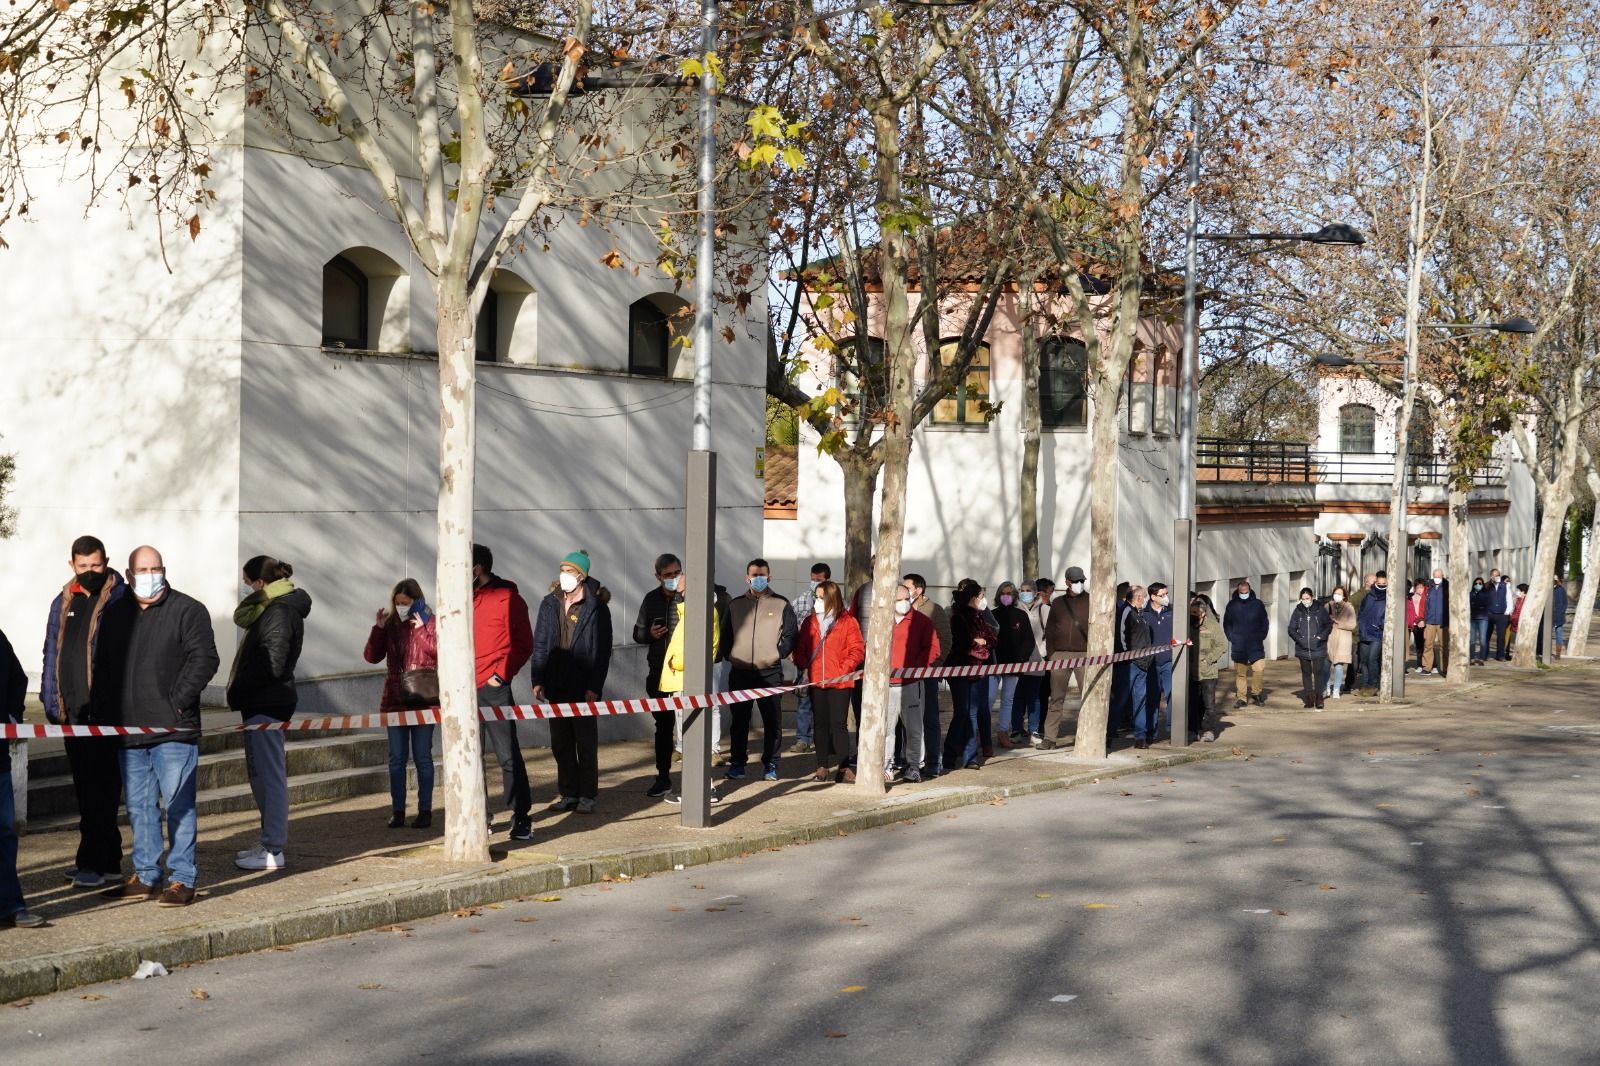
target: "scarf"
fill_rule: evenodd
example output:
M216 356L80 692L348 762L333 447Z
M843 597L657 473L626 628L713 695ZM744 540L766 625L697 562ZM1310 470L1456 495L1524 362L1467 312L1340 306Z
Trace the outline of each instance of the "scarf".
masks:
M235 611L233 617L234 622L240 629L248 629L265 613L272 601L293 591L295 587L289 579L284 578L267 585L262 589L253 592L242 601Z

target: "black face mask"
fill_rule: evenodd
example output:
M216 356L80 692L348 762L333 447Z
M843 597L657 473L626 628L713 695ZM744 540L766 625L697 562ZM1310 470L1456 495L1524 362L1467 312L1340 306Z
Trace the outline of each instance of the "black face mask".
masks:
M91 596L98 596L104 587L109 578L109 572L86 571L77 575L75 581Z

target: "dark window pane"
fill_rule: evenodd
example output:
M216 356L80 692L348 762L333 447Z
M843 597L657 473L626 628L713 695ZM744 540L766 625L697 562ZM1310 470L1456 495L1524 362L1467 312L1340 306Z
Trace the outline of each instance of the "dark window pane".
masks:
M666 377L668 369L669 331L667 313L646 297L632 304L629 311L629 369L631 373Z
M475 331L476 360L482 362L494 362L498 360L498 301L496 293L492 288L487 294L478 316Z
M322 317L322 346L366 350L369 346L367 336L368 289L365 274L348 260L339 255L328 262L323 268Z
M1040 344L1040 402L1041 424L1045 428L1080 427L1087 424L1087 348L1076 341L1058 338L1046 338Z
M838 385L848 398L850 409L845 416L852 419L864 416L870 419L879 415L887 402L888 387L884 340L871 336L841 341L837 347Z

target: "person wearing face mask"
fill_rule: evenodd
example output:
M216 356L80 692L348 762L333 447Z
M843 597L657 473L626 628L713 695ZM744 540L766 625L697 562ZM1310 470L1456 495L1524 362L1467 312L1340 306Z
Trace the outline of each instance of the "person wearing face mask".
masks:
M591 558L585 550L568 553L560 563L558 577L541 603L536 621L530 665L534 701L542 703L593 703L602 699L614 643L609 591L591 575ZM557 767L558 795L548 809L591 814L595 809L598 787L598 723L595 717L558 717L549 720L552 753Z
M1520 618L1529 586L1525 583L1519 583L1515 587L1511 610L1508 620L1508 631L1506 659L1510 660L1519 632Z
M1329 679L1324 688L1325 697L1340 699L1349 665L1353 658L1356 612L1346 598L1346 589L1342 586L1336 586L1326 607L1329 617L1331 628L1328 641Z
M69 563L73 576L51 604L46 626L40 697L50 724L91 725L94 654L104 611L124 595L127 587L118 574L108 568L105 547L97 537L83 535L70 546ZM117 737L70 737L63 739L79 813L79 841L74 868L66 874L75 887L92 888L122 881L122 840L117 818L121 796L120 741Z
M801 689L798 694L795 721L796 742L787 750L792 754L814 754L814 718L810 689ZM831 580L831 566L820 562L811 567L807 594L800 597L794 604L797 626L802 627L814 610L814 599L816 590L824 581Z
M658 699L663 693L660 683L667 650L677 626L682 592L682 561L674 554L662 554L656 558L654 569L656 584L643 598L632 632L634 643L646 645L646 695ZM681 712L653 711L655 763L656 775L646 794L651 798L664 798L673 791L670 774L673 754L680 731Z
M17 869L18 839L15 829L15 815L11 744L0 738L0 926L27 929L44 928L50 923L28 910ZM0 630L0 724L22 723L27 692L27 677L8 638ZM120 869L116 876L120 881Z
M956 586L949 614L952 634L952 647L945 666L987 666L994 661L996 633L986 616L982 586L969 577ZM987 717L987 704L983 701L988 687L979 688L975 683L983 678L952 677L948 679L954 711L949 730L944 740L942 762L945 772L958 768L977 769L983 765L981 719Z
M845 608L840 587L832 581L823 581L814 594L813 609L804 629L794 636L791 652L794 664L803 677L812 683L817 765L812 778L816 781L854 782L856 774L850 767L851 745L848 711L854 681L842 679L861 668L866 650L857 619ZM886 733L892 754L892 723Z
M1234 664L1236 696L1235 708L1243 708L1249 700L1264 707L1264 644L1269 632L1269 619L1266 607L1254 594L1249 581L1240 581L1223 615L1223 628L1230 645L1230 656Z
M971 698L979 709L977 722L982 756L986 761L994 754L992 712L998 687L995 676L986 675L972 679ZM998 625L991 602L984 587L978 585L978 595L974 602L994 636L989 645L990 651L989 663L994 663L998 645ZM972 578L963 580L977 584Z
M923 780L939 777L942 764L941 719L939 701L940 680L935 677L923 680L923 699L922 762L918 770ZM910 573L904 576L902 586L908 590L913 610L927 618L933 624L940 651L930 666L944 666L949 655L951 640L951 629L948 614L943 607L926 595L927 583L922 574ZM906 755L908 765L915 766L914 753L908 748Z
M997 664L1014 664L1035 661L1038 655L1030 614L1019 601L1019 590L1013 582L1002 582L997 591L998 603L993 612L997 627ZM1029 694L1029 689L1019 689L1025 675L1009 674L1000 676L1001 688L999 724L994 745L1005 750L1015 747L1012 734L1023 732L1026 722L1026 704L1017 698L1020 690L1025 700Z
M1151 721L1157 711L1150 698L1151 672L1154 662L1153 644L1148 606L1148 592L1144 586L1132 585L1129 591L1129 608L1123 615L1123 645L1127 651L1145 650L1149 653L1132 660L1128 675L1135 749L1147 749L1155 735L1159 720Z
M1048 696L1048 671L1041 670L1021 675L1014 698L1011 740L1018 745L1030 743L1032 735L1041 732L1044 707ZM1029 661L1042 663L1046 653L1045 633L1049 607L1045 594L1037 590L1038 582L1024 584L1019 588L1018 602L1028 617L1033 646Z
M244 725L265 725L289 720L297 702L293 673L302 649L305 619L312 608L311 597L291 581L293 570L289 564L268 556L255 556L243 565L243 582L247 593L234 613L234 622L243 632L226 689L227 704L242 715ZM270 729L245 732L246 762L252 793L262 817L258 847L239 852L235 865L245 870L280 870L285 866L284 853L288 830L288 792L284 730Z
M1313 590L1307 587L1300 590L1299 600L1290 617L1289 634L1301 667L1303 704L1305 708L1320 710L1324 708L1324 692L1328 682L1328 645L1332 624L1327 610L1316 602Z
M922 780L919 768L923 760L923 685L920 679L906 680L892 675L887 712L884 761L886 781L893 776L896 725L904 726L904 761L903 780L913 783ZM897 670L915 669L932 666L941 652L933 622L912 608L911 592L902 584L896 587L895 626L891 649L891 668Z
M1429 595L1428 584L1425 580L1419 579L1414 582L1411 595L1407 598L1405 606L1407 630L1410 634L1417 663L1416 672L1420 674L1426 673L1422 659L1425 637L1425 616Z
M513 680L527 662L532 650L533 636L528 607L516 584L493 573L493 552L487 545L474 544L472 557L473 595L472 618L476 664L477 699L479 706L510 706L516 703ZM518 738L516 721L480 721L480 742L484 752L492 749L503 778L503 803L512 810L511 840L522 841L532 840L531 790ZM493 804L486 802L486 809L493 811Z
M1160 734L1170 728L1173 613L1170 604L1170 593L1165 583L1153 582L1147 586L1148 598L1145 610L1151 633L1151 646L1157 649L1150 667L1147 699L1150 705L1151 740L1159 739Z
M1190 609L1195 653L1191 658L1192 692L1196 698L1198 714L1191 712L1190 718L1198 732L1198 740L1204 743L1215 742L1221 724L1216 697L1220 661L1227 651L1227 643L1221 631L1220 624L1209 597L1197 593L1191 600Z
M1425 669L1434 674L1441 674L1445 668L1445 654L1449 609L1450 585L1441 568L1435 568L1432 573L1424 610L1424 643L1418 671Z
M1367 593L1357 611L1357 631L1360 643L1358 653L1360 657L1358 684L1358 695L1376 695L1381 676L1381 659L1383 655L1387 591L1387 575L1385 570L1376 571L1374 583Z
M1509 637L1511 614L1515 602L1514 593L1508 578L1497 568L1491 570L1488 586L1488 607L1489 629L1495 645L1493 654L1485 657L1507 662L1510 658Z
M1489 613L1489 591L1483 577L1474 578L1469 598L1470 614L1470 626L1469 665L1482 665L1487 657L1488 647Z
M729 684L733 690L777 686L784 684L782 661L793 653L798 628L795 613L788 600L770 588L770 566L764 558L752 559L746 569L747 592L731 601L729 612L732 670ZM764 780L777 781L782 737L780 697L770 696L755 700L763 725L762 766ZM729 766L724 778L731 780L745 779L753 704L746 702L734 705L732 713Z
M107 898L155 900L164 907L188 906L196 899L197 776L201 696L221 666L209 612L203 604L169 585L163 559L155 547L141 546L131 554L126 575L131 591L103 611L94 663L96 682L90 693L95 721L109 725L157 727L171 732L124 736L121 763L126 805L133 837L133 873L127 881L103 893ZM168 878L162 891L163 820L165 827Z
M408 699L403 680L408 671L437 671L436 623L424 600L419 582L407 577L393 587L388 608L379 609L363 653L367 663L386 663L386 673L379 712L400 712L418 706ZM389 828L398 829L405 825L408 755L416 768L418 791L418 813L410 826L420 830L432 826L431 808L435 771L432 750L436 724L387 726L391 804Z
M1045 624L1045 657L1050 659L1083 657L1087 655L1090 624L1090 599L1084 570L1073 565L1065 571L1066 589L1052 599ZM1081 667L1053 670L1049 673L1047 712L1040 727L1030 738L1032 745L1039 748L1054 748L1064 715L1070 682L1076 680L1080 703L1084 692L1086 669Z

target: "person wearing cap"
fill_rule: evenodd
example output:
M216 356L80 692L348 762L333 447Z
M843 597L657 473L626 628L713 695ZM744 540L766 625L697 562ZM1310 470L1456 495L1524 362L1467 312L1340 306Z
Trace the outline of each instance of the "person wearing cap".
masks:
M1048 659L1081 657L1087 654L1090 622L1090 595L1087 588L1085 572L1079 567L1073 566L1065 570L1066 590L1053 597L1045 623L1045 645ZM1054 748L1065 709L1069 681L1076 679L1079 699L1083 697L1086 673L1084 666L1052 670L1048 676L1049 693L1046 713L1040 731L1030 737L1031 746L1038 748Z
M90 713L94 655L104 611L124 595L127 587L115 570L108 567L104 543L94 536L81 536L70 545L69 562L73 576L52 602L47 619L40 696L50 724L91 725ZM122 785L120 764L122 743L117 737L70 737L63 739L79 813L79 843L73 868L66 875L75 888L94 888L122 881L122 839L118 822Z
M540 605L535 625L530 669L535 701L556 703L599 702L609 668L613 639L609 591L590 575L591 560L586 551L572 551L562 559L557 579ZM552 753L557 766L558 793L549 810L594 813L598 787L598 723L594 717L557 717L549 720Z

